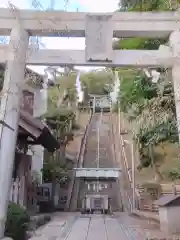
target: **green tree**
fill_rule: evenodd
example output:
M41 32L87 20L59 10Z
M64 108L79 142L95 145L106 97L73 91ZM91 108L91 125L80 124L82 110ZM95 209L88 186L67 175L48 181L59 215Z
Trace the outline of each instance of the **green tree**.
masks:
M98 94L102 95L107 94L108 90L109 92L108 85L111 84L113 81L113 76L111 72L105 71L104 69L102 70L96 71L87 73L83 75L82 76L82 81L84 85L88 90L88 93L91 94Z
M56 108L52 108L41 118L46 119L46 122L49 127L50 126L53 131L54 134L59 141L60 147L53 155L48 153L49 152L45 152L45 159L42 171L43 175L44 182L51 182L52 184L52 208L54 207L53 205L54 201L53 201L55 194L55 187L57 183L62 184L67 183L68 179L69 180L68 176L68 172L66 159L65 154L66 147L69 142L73 140L73 127L75 119L75 117L74 113L70 110L66 109L67 108L62 109L62 106L59 110L56 106Z
M121 0L119 4L123 10L124 8L126 12L127 11L138 11L142 12L149 11L168 11L172 10L177 9L178 5L176 0L174 1L154 0L123 0L121 3ZM115 41L113 45L114 49L140 49L145 50L143 49L150 50L154 50L158 49L161 44L165 44L168 40L168 38L163 39L161 38L155 39L141 38L137 37L135 38L123 39Z
M81 73L80 80L82 83L82 87L86 89L88 95L89 94L106 94L108 90L106 85L112 83L113 79L113 76L111 72L103 69L104 70L93 71L89 72ZM65 77L60 76L57 80L57 87L53 88L49 90L49 102L51 105L56 104L58 99L59 99L59 95L63 94L65 90L68 92L71 97L73 103L76 99L76 88L75 86L77 73L72 72L69 76L63 76Z
M121 111L128 113L131 108L131 110L136 107L134 106L139 106L139 108L138 110L139 112L142 104L143 106L145 98L146 99L150 99L153 97L157 96L157 89L156 84L154 84L144 75L139 71L136 71L136 75L132 77L131 75L127 77L122 76L124 77L123 78L121 82L120 93Z
M163 0L123 0L119 1L119 8L120 10L129 11L145 11L162 10L174 10L178 9L180 1L178 0L171 0L167 1Z

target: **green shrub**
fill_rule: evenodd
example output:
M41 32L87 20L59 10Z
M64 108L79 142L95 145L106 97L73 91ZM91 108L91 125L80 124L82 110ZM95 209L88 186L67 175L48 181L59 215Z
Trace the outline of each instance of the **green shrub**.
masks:
M28 228L28 224L30 220L30 217L26 211L27 210L25 210L17 204L13 203L9 203L8 208L7 218L5 228L5 236L10 237L14 240L25 240L26 236L26 232Z
M170 169L169 172L168 170L166 174L169 179L173 181L176 180L180 179L180 168L172 168L174 169Z

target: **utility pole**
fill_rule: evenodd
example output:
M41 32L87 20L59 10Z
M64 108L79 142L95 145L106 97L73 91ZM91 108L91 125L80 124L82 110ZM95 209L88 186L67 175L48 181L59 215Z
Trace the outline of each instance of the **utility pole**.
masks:
M119 137L121 134L121 117L120 106L120 102L118 99L118 125Z
M9 194L12 181L12 173L14 162L15 149L18 131L19 117L20 107L20 103L22 92L22 88L24 80L24 74L26 59L26 53L28 48L29 38L28 33L24 30L18 25L11 31L10 42L8 48L8 58L6 64L6 68L2 93L0 109L0 120L1 120L10 126L10 128L5 127L7 126L0 125L0 239L4 238L4 231L7 213L7 209L9 200Z
M131 150L131 158L132 164L131 162L132 172L132 209L135 210L135 164L134 149L134 143L132 139Z
M96 97L94 95L93 100L93 115L95 113L96 105Z
M98 122L97 136L97 168L99 168L99 167L100 159L99 161L100 153L100 148L99 150L100 146L100 118Z

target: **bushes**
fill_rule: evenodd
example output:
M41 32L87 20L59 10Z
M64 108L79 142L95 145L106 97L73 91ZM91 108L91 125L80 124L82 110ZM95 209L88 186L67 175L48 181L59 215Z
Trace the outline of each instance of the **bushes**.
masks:
M9 203L7 217L5 228L5 236L10 237L14 240L24 240L26 236L26 232L28 228L28 224L30 220L30 218L26 211L27 210L25 210L17 204L13 203Z
M51 219L51 215L49 214L45 215L42 215L31 217L31 219L28 230L29 232L29 233L34 231L38 228L44 225L50 221Z
M180 178L180 168L173 168L169 170L166 172L167 177L172 181L179 180Z

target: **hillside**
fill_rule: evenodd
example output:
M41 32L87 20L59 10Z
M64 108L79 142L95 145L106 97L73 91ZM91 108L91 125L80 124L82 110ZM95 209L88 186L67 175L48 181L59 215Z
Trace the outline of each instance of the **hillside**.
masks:
M168 142L163 143L156 147L156 152L163 156L163 158L159 163L159 169L163 176L163 180L161 182L165 183L168 182L180 182L180 163L179 158L180 150L178 144L172 143ZM136 168L136 175L135 173L136 179L136 183L138 184L150 181L154 181L154 171L152 167L150 166L146 168L142 168L141 171L138 171L137 168L140 162L138 156L138 151L136 147L136 151L137 150L135 159L136 163L135 162ZM123 136L123 140L128 140L131 144L132 142L131 125L127 120L122 113L122 123L123 129L127 129L129 133L128 134ZM125 147L127 155L129 162L129 166L131 166L131 152L130 145L126 145Z
M89 121L90 114L87 112L80 112L78 117L77 121L79 128L80 129L75 130L74 133L74 140L67 145L66 148L66 153L72 155L73 157L77 157L78 155L78 154L80 147L82 138L85 131L85 129Z

